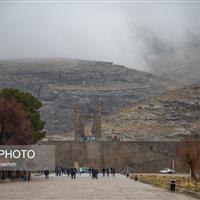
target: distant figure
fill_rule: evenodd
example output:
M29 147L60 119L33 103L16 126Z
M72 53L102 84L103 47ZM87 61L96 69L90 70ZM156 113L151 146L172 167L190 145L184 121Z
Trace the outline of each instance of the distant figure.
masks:
M106 169L107 177L109 177L110 169L108 168Z
M105 177L106 169L104 167L102 170L103 177Z
M63 176L65 173L65 167L62 167L61 170Z
M71 179L75 179L76 177L77 169L75 168L71 168Z
M55 169L55 173L57 177L59 174L59 170L57 166Z
M31 178L31 172L29 170L28 175L28 182L30 182Z
M21 177L22 181L26 182L27 180L28 175L26 171L24 171Z
M113 176L114 177L115 177L116 169L115 168L111 168L111 173Z
M98 179L98 173L99 173L98 169L92 169L92 179Z
M96 178L95 177L95 169L91 169L92 179Z
M129 169L127 168L125 173L128 178L130 173L129 170Z
M61 176L61 174L62 170L60 166L58 169L58 175Z
M47 169L44 170L45 178L48 179L49 177L49 170Z
M93 169L89 168L89 176L93 175L92 174L92 170Z
M70 175L70 168L67 168L67 174L69 178Z

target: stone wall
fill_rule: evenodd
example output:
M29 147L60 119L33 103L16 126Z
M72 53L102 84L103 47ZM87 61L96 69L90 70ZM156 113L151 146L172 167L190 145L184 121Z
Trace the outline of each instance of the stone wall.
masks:
M163 168L168 167L172 168L172 163L173 157L175 162L175 169L179 171L183 171L183 165L182 161L178 157L178 150L181 144L180 142L145 142L123 141L67 141L63 142L50 142L56 145L56 164L64 166L73 167L75 162L77 162L81 168L81 166L93 167L101 169L103 167L116 167L118 171L122 171L128 166L136 172L157 172Z

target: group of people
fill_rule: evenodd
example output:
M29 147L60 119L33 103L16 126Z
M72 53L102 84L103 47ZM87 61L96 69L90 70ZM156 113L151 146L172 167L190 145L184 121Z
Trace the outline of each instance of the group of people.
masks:
M59 167L57 167L56 166L55 171L56 176L59 176L67 174L69 178L70 177L72 178L70 179L75 179L77 175L77 174L81 175L81 173L79 169L75 168ZM115 177L116 171L117 170L114 167L110 168L102 168L101 172L102 172L103 177L105 177L107 175L108 178L110 174L114 177ZM93 168L89 168L88 170L90 178L91 176L92 178L93 179L98 179L99 173L100 173L98 169ZM44 171L45 176L47 179L49 175L49 171L45 170L47 171Z
M114 177L115 177L116 171L117 170L113 167L111 168L102 168L102 169L101 171L103 176L104 178L106 174L108 178L110 174ZM90 168L89 169L89 173L91 177L92 175L92 179L98 179L99 171L98 169Z
M103 168L102 171L103 177L105 177L105 173L106 174L108 178L110 173L113 177L115 177L116 171L117 170L113 167L111 168Z
M77 168L73 168L61 167L57 167L56 166L55 171L56 176L60 176L66 174L67 174L69 178L70 175L72 179L75 179L78 172L78 174L81 174L79 170Z

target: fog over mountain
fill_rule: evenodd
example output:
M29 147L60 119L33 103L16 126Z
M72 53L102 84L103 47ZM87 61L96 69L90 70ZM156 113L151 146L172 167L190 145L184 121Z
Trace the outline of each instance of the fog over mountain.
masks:
M146 57L146 59L149 69L153 71L152 72L169 79L178 81L181 85L186 85L199 84L200 82L200 38L193 35L190 36L190 40L183 44L179 47L174 46L164 43L160 40L159 40L152 35L151 36L151 48L152 50L150 55Z
M95 110L96 103L100 101L104 104L103 115L108 115L120 109L161 94L180 86L200 83L200 27L199 23L200 15L200 3L182 2L177 3L167 2L116 3L84 2L35 2L13 2L0 2L0 88L11 87L30 92L37 96L45 104L41 110L42 117L46 122L46 129L48 133L65 133L73 128L73 109L74 103L79 103L85 114L92 115ZM152 72L147 73L142 71Z
M0 2L0 42L1 46L0 51L0 59L5 59L31 57L53 57L76 58L91 60L111 61L118 64L122 64L131 68L136 68L142 70L151 71L163 75L171 76L175 70L186 71L194 64L197 67L193 67L194 74L199 71L200 39L200 27L199 23L200 15L200 3L188 2L157 2L152 2L113 3L87 2L76 2L72 3L66 2L28 2L24 3L4 2ZM182 77L182 73L177 75ZM188 60L188 63L183 62Z

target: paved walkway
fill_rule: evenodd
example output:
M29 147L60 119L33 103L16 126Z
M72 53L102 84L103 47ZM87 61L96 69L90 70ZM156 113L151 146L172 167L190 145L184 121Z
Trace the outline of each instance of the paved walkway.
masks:
M33 199L37 200L41 199L55 199L59 200L63 199L67 199L74 200L72 199L90 200L94 199L119 200L123 200L127 199L136 200L190 200L194 198L180 194L174 193L145 184L128 179L121 175L117 175L114 179L113 177L105 178L101 177L97 180L93 180L86 175L83 175L75 180L71 180L71 179L65 176L61 177L56 177L52 176L47 180L44 179L44 177L35 177L32 182L26 182L4 183L0 184L0 199L6 200L7 199Z

